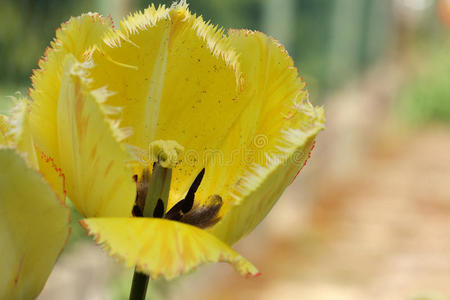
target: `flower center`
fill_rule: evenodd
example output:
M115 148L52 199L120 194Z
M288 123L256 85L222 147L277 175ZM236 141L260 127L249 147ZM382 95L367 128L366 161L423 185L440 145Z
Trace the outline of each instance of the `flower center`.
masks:
M222 199L220 195L215 194L208 197L207 202L200 205L195 202L195 194L201 183L205 174L205 167L201 170L192 183L185 197L174 205L171 209L166 212L172 174L172 168L176 166L179 157L184 148L174 141L159 141L153 142L150 146L150 156L154 162L151 176L148 168L143 169L142 174L133 176L137 185L136 201L132 213L134 217L145 217L164 218L189 224L202 228L206 228L212 226L220 220L218 214L222 205Z

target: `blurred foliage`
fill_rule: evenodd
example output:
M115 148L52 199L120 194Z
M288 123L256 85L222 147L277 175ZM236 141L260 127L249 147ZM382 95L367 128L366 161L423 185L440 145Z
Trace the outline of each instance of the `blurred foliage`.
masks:
M397 110L401 115L410 124L419 126L431 122L441 122L450 123L450 42L447 36L438 39L422 41L420 45L417 46L413 56L418 63L415 70L412 70L413 73L400 94Z
M380 28L377 33L386 34L385 28L381 25L385 23L388 0L338 0L334 1L320 0L188 0L192 11L225 28L245 28L263 31L276 37L286 46L312 91L312 96L316 98L330 87L336 87L357 74L369 64L368 53L376 53L376 58L386 48L384 43L377 42L372 36L373 28ZM105 15L113 15L117 24L120 15L147 7L150 3L171 5L172 0L157 0L153 1L143 0L69 0L65 1L47 0L0 0L0 61L0 87L8 95L19 89L23 94L30 84L29 77L33 69L37 67L37 61L53 38L57 27L72 16L79 15L84 12L97 11ZM331 55L330 51L344 52L348 55ZM356 28L357 34L347 34ZM347 5L353 7L349 15ZM370 18L370 11L374 11L374 15ZM372 9L376 6L384 9ZM337 65L331 69L329 65Z
M3 99L0 99L0 114L9 114L9 111L13 103L12 97L4 96L2 95L14 95L12 94L20 88L16 87L16 88L9 86L1 86L0 84L0 96L1 94Z
M262 5L263 1L259 0L229 0L225 1L211 0L189 0L188 2L191 10L198 15L202 15L205 20L212 20L214 24L218 24L222 27L227 28L240 28L257 29L261 21L262 9L263 9ZM145 9L150 3L154 3L155 5L162 4L169 6L175 1L169 0L157 0L153 1L143 0L137 0L136 7L138 9Z
M54 35L55 30L60 23L68 19L70 15L79 11L80 1L35 0L22 0L16 1L2 0L0 3L0 20L2 26L0 26L0 57L1 61L0 74L0 79L3 85L9 85L28 84L25 79L30 76L32 69L37 67L37 60L43 53L45 49Z

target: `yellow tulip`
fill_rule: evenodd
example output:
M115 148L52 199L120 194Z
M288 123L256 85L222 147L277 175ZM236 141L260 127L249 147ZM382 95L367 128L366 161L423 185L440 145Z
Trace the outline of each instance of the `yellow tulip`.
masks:
M190 271L205 262L229 262L242 275L257 275L257 269L229 246L255 228L266 215L307 160L317 134L323 127L323 110L312 106L292 60L280 44L263 33L243 30L224 32L190 13L186 4L182 2L168 8L151 6L143 12L134 13L120 23L120 29L113 29L111 22L95 14L86 14L64 23L32 78L30 124L39 167L45 178L61 197L67 196L85 218L81 224L110 254L123 260L125 264L155 278L161 276L170 279ZM162 218L132 217L135 201L151 182L154 162L158 160L163 168L170 171L171 177L167 201L148 203L162 210ZM181 201L188 198L194 201L186 206Z
M33 299L40 293L53 267L69 236L69 210L56 195L35 168L36 164L27 118L25 113L28 106L26 100L20 100L16 105L9 116L0 116L0 240L1 244L0 253L0 299Z

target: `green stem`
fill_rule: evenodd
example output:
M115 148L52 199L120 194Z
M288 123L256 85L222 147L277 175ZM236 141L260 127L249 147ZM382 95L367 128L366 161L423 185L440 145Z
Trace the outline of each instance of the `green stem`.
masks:
M133 277L131 290L130 295L130 300L145 300L149 280L149 276L145 274L141 273L136 270L135 271Z
M143 213L142 217L150 218L155 217L164 218L164 213L167 208L168 198L170 187L172 171L170 168L163 168L158 161L154 165L152 172L152 175L149 181L148 186L147 196L144 202ZM139 272L135 269L130 293L130 300L145 300L149 280L149 276L143 273ZM158 212L157 205L158 201L162 202L159 213L154 212Z

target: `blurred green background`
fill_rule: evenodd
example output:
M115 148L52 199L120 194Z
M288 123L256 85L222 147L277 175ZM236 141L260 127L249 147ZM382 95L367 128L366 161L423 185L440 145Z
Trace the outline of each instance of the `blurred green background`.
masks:
M308 86L312 103L325 105L328 120L327 129L319 138L313 157L304 172L285 194L264 223L236 247L262 270L262 278L244 281L225 267L203 267L192 275L169 284L157 281L152 283L149 299L396 299L450 299L450 257L446 250L450 249L450 192L448 182L450 178L450 132L450 0L190 0L189 4L192 11L225 28L246 28L266 32L285 45ZM10 95L26 95L30 84L30 76L61 23L84 12L93 11L112 16L117 27L121 18L131 12L147 7L151 2L140 0L0 0L0 112L6 112L11 104ZM64 253L39 299L125 299L128 292L131 273L124 270L95 247L76 223L80 216L74 215L69 250ZM173 1L153 1L153 3L170 5Z
M226 1L194 0L189 2L191 9L198 14L225 28L245 28L263 31L277 38L286 46L290 54L295 60L301 74L308 84L313 98L322 103L326 94L359 76L369 67L378 61L395 52L400 56L421 43L422 54L430 52L430 57L422 56L426 68L437 64L444 73L449 64L446 54L450 46L443 41L448 36L448 32L436 16L436 2L431 0L358 0L315 0L230 0ZM38 60L53 37L56 28L71 17L89 11L96 11L113 17L116 23L130 12L147 7L152 2L140 0L69 0L65 1L45 0L2 0L0 8L0 96L11 95L18 91L24 94L30 85L29 77ZM439 87L448 84L448 74L428 74L414 80L436 84L436 90L427 95L428 101L414 100L415 107L406 108L414 119L424 119L435 118L442 120L448 119L449 107L438 112L434 106L444 104L435 99L431 104L429 99L445 97L445 91L438 91ZM411 91L405 91L408 98L422 98L429 83L423 82L422 87L414 85L410 87ZM154 1L154 3L170 5L173 1ZM430 76L440 77L438 84ZM417 116L422 113L428 116Z
M230 0L226 1L194 0L189 2L191 9L225 28L244 28L260 30L272 35L281 41L288 48L289 52L295 59L302 75L311 86L311 92L316 96L323 95L331 88L335 88L357 75L393 47L391 27L393 21L390 1L386 0L335 1L323 0L310 1L288 0ZM71 0L65 1L43 0L23 0L19 1L3 0L1 4L0 17L3 26L0 27L0 56L1 60L0 79L4 93L10 93L28 86L31 70L36 67L37 61L53 37L56 28L71 17L89 11L97 11L107 15L112 15L116 22L124 15L137 9L142 9L149 5L149 1L135 0ZM155 1L156 4L162 3L170 6L172 1Z

